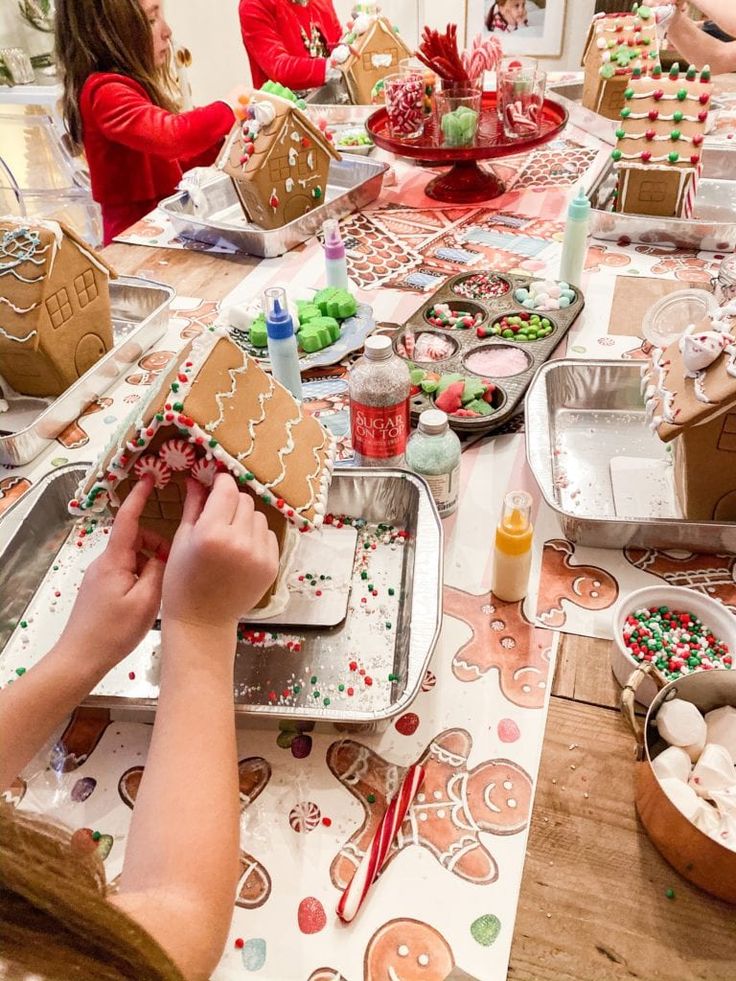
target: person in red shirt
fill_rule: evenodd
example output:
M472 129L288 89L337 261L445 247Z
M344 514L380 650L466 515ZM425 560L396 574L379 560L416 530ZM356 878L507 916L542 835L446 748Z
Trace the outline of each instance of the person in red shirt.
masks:
M339 77L339 71L329 66L329 55L340 41L342 30L331 0L240 0L239 11L242 36L250 64L254 88L260 88L266 80L273 80L298 91L321 86L331 77Z
M164 18L160 0L56 0L56 52L64 83L63 110L66 126L75 145L84 147L89 167L93 198L102 208L104 245L154 208L161 199L173 193L185 169L213 163L225 136L232 128L243 87L232 93L227 99L180 114L165 86L164 70L168 60L171 32Z

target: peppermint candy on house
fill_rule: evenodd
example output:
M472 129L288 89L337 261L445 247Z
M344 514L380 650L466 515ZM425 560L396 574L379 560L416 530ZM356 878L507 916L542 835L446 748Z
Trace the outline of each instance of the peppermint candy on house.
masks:
M196 461L196 453L194 447L183 439L170 439L163 443L159 450L159 458L173 471L188 471L193 467Z
M154 489L160 490L167 486L172 477L172 472L169 466L155 454L145 454L138 459L135 464L133 469L136 476L140 479L149 474L154 478Z
M214 460L198 459L191 470L191 476L205 487L211 487L218 472L218 467Z

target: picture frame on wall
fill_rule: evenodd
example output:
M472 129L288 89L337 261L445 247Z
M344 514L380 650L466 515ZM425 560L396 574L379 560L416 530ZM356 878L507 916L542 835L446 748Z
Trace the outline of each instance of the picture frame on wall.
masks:
M515 54L539 57L558 57L562 54L566 0L467 0L466 33L466 45L480 32L485 36L493 34L501 41L505 54Z

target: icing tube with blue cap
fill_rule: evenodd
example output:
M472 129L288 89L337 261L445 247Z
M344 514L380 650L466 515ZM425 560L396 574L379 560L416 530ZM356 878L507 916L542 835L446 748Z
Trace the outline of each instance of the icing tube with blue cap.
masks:
M268 351L271 364L271 371L274 378L288 389L297 400L301 401L303 397L298 353L293 321L288 309L286 293L283 288L274 287L265 290L263 296L263 305L266 323Z

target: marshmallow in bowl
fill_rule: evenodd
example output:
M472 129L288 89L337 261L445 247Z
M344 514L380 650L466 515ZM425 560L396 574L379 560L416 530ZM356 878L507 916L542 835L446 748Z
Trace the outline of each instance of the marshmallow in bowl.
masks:
M695 705L684 700L675 698L662 704L657 714L656 723L659 732L663 739L671 746L682 747L688 754L693 762L698 759L706 743L707 731L705 720Z

